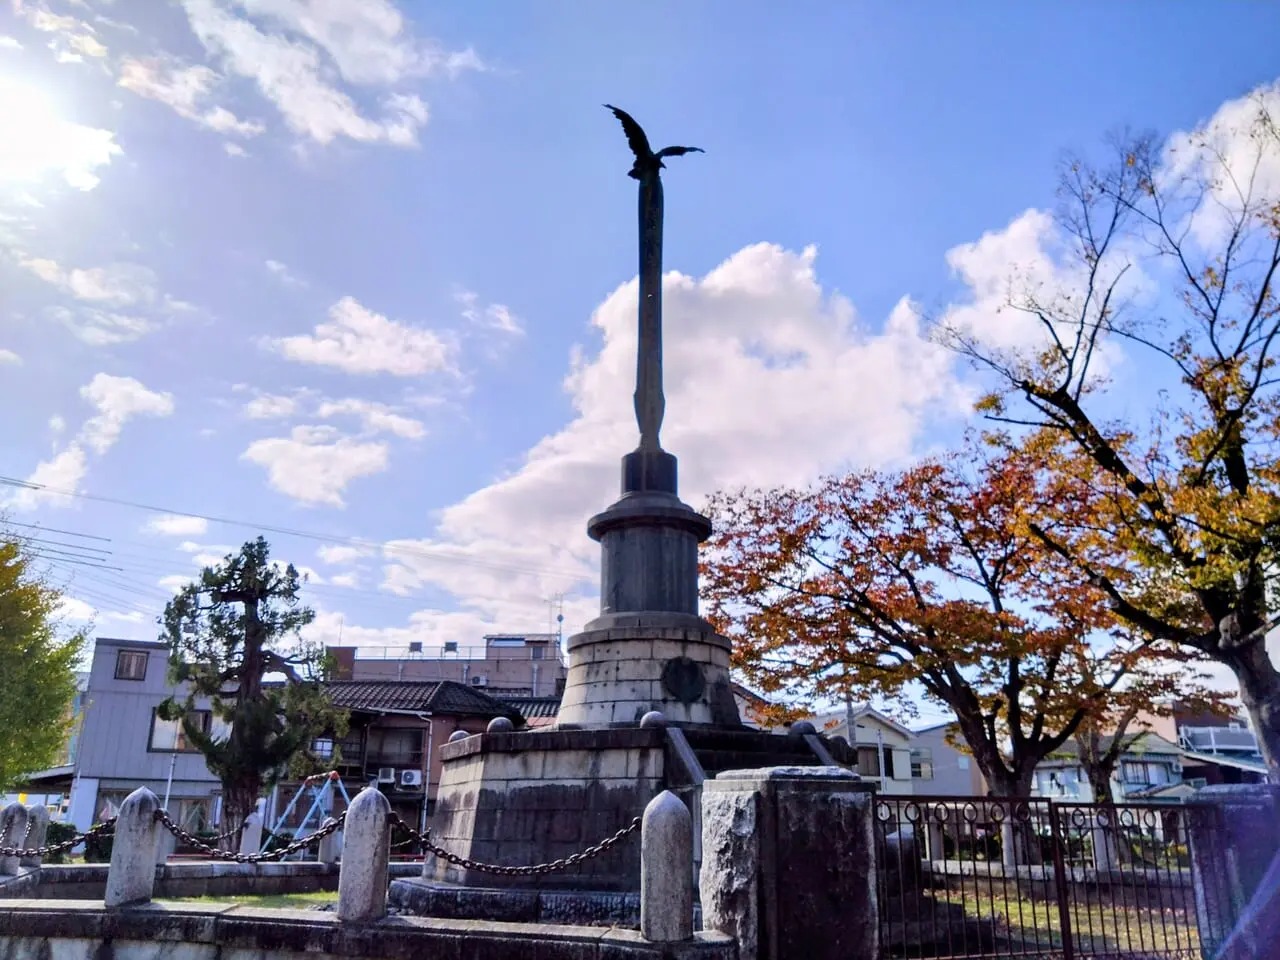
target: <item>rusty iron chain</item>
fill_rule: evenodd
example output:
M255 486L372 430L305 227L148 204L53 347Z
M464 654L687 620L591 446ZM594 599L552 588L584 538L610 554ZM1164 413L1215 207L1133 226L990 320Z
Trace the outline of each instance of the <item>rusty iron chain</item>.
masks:
M37 848L0 847L0 857L42 857L67 850L90 838L94 837L115 826L116 818L112 817L98 824L89 830L70 839L53 844L47 844ZM30 825L28 825L28 835L30 830Z
M171 819L166 811L158 810L154 817L174 836L188 845L214 858L241 863L256 863L278 860L307 847L340 829L345 821L345 812L333 821L310 835L296 839L284 847L267 853L245 854L218 849L201 840L181 827Z
M437 857L462 868L480 872L506 876L528 876L548 874L571 868L601 855L633 833L638 832L641 826L641 818L637 817L610 837L573 855L546 863L527 866L513 866L484 863L459 856L435 844L430 838L430 830L420 833L406 823L393 811L391 815L391 824L411 834L411 839L417 839L423 848Z

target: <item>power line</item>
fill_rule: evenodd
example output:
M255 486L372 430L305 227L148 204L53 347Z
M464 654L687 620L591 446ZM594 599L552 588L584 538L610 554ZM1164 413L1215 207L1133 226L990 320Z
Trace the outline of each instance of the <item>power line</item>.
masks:
M110 542L110 538L77 532L48 527L40 524L30 524L6 519L2 522L6 526L14 526L21 527L49 532L61 535L77 537L96 540L106 542Z
M321 542L349 545L393 555L397 553L437 561L518 573L571 577L577 580L584 576L583 572L513 564L506 564L455 555L447 551L396 545L355 537L346 537L227 518L214 515L180 511L134 501L66 490L6 476L0 476L0 484L28 490L36 490L96 502L128 507L154 513L184 517L253 530L269 532Z

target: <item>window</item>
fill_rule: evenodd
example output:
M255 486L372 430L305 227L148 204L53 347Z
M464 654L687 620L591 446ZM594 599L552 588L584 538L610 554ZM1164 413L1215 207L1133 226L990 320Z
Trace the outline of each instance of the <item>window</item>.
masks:
M153 711L153 724L149 749L155 751L198 752L197 748L189 741L182 723L175 720L165 720ZM196 710L188 712L187 717L198 730L208 736L213 726L212 712L206 710Z
M1122 764L1122 776L1125 783L1143 785L1160 785L1170 782L1169 770L1166 764L1153 762L1125 761Z
M149 655L146 651L126 650L120 650L117 654L115 673L115 679L141 681L145 679Z
M913 779L933 780L933 768L931 750L927 748L919 748L911 751L911 775Z
M885 748L882 751L884 759L885 776L889 779L897 779L895 775L894 760L894 754L891 749Z
M957 757L957 767L962 770L968 770L970 766L970 756L962 754Z
M329 738L321 738L313 741L312 746L312 751L318 759L328 759L332 758L334 750L334 741Z
M369 766L407 767L416 768L421 765L423 746L423 731L411 728L386 728L382 729L371 729L368 734L368 747L366 761Z
M880 767L878 750L874 747L860 746L857 749L858 771L859 775L864 777L879 778L880 774Z
M545 645L530 645L531 655L531 659L536 660L540 660L545 659L546 651Z

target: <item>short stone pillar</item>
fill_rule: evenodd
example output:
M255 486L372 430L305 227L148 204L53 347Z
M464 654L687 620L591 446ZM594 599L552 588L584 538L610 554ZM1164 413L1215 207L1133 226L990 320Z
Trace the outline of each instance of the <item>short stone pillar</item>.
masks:
M873 785L843 767L781 767L724 772L703 784L703 859L700 882L704 927L736 937L741 960L878 960L879 929L876 896Z
M0 811L0 846L19 848L25 848L30 816L26 806L14 800ZM15 875L19 872L20 858L16 856L0 857L0 875Z
M353 799L347 811L344 826L344 849L339 876L337 915L341 921L371 921L383 918L387 913L388 871L390 844L390 806L386 797L374 787L366 787Z
M256 809L247 816L241 829L238 852L242 855L251 855L259 853L262 845L263 821L261 813Z
M161 805L154 793L145 787L140 787L131 793L121 806L114 827L114 837L103 905L110 908L149 902L153 893L156 876L156 853L160 831L166 829L155 819Z
M1187 821L1199 934L1203 955L1232 960L1266 955L1265 947L1280 942L1280 893L1273 879L1266 883L1268 871L1280 850L1280 787L1269 783L1205 786L1181 812Z
M691 812L677 795L667 789L647 804L642 818L641 845L640 931L645 940L659 942L680 942L693 937L693 837Z
M41 804L28 807L29 825L26 842L21 845L25 848L34 849L42 847L46 844L50 819L48 809ZM41 855L30 855L20 858L20 865L27 867L41 867L42 859Z
M341 857L343 842L343 831L336 830L321 839L318 845L317 860L323 863L336 864ZM335 818L329 817L322 822L321 829L326 829L337 822Z

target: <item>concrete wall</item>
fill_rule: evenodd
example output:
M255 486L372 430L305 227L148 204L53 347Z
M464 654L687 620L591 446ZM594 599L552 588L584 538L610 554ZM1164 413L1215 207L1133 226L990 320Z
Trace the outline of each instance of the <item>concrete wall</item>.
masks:
M331 958L466 958L470 960L605 960L736 960L735 941L721 934L701 933L681 944L648 943L634 930L511 924L474 921L397 917L369 923L342 923L334 914L315 911L271 910L229 905L195 908L188 905L152 904L142 908L109 911L94 902L24 900L7 902L0 914L0 956L9 960L229 960L327 960Z

